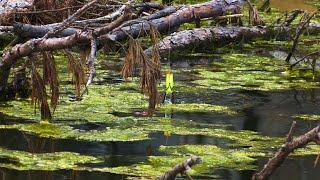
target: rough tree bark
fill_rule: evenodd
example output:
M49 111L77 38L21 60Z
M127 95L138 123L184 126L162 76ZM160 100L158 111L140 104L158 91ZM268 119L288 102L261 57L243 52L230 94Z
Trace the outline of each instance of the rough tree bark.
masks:
M177 9L173 7L169 7L162 10L158 13L150 15L148 18L140 19L135 20L135 23L130 24L126 26L119 28L101 38L104 39L110 39L119 41L127 38L128 34L136 38L138 35L142 36L144 32L149 30L149 23L153 24L158 30L158 31L163 33L174 30L182 24L195 21L196 19L211 18L215 18L223 15L230 11L231 12L239 8L244 4L245 0L213 0L206 3L199 4L187 6ZM34 38L41 37L45 34L50 30L59 25L59 23L46 25L42 26L38 26L18 23L14 25L14 30L15 34L25 38ZM69 36L81 30L79 29L73 28L69 28L58 34L57 33L57 37L62 37Z
M181 25L185 23L196 21L197 19L210 18L216 18L223 15L228 12L232 12L236 9L240 8L244 4L245 0L215 0L206 3L188 6L184 7L172 14L168 16L153 20L149 21L142 21L133 25L120 28L113 31L102 38L112 39L113 40L120 41L126 38L129 33L133 37L137 37L144 34L144 30L147 31L149 30L151 24L156 27L157 30L162 33L169 32L174 30Z
M188 48L189 47L200 47L204 48L209 46L210 48L214 45L219 46L240 40L244 39L247 40L260 37L264 37L268 32L266 28L252 27L244 27L232 26L230 27L218 27L204 28L200 28L178 32L174 33L169 36L165 37L162 41L160 41L158 45L160 54L165 54L169 52ZM146 55L150 56L152 52L152 47L144 51Z
M128 14L120 17L116 20L106 26L102 28L97 29L91 33L86 31L77 33L70 36L60 38L38 39L32 39L23 44L19 44L15 46L9 51L4 53L1 61L0 62L0 94L5 95L8 79L12 65L15 64L18 59L30 55L31 53L38 52L49 51L67 48L70 48L79 43L90 41L94 34L98 35L102 33L108 32L117 27L124 21L129 18Z
M177 32L175 32L165 38L157 44L160 54L164 55L164 54L178 50L184 50L187 48L201 47L203 49L207 47L209 48L222 46L229 43L236 42L240 40L249 41L258 38L270 39L276 36L282 40L288 40L291 34L295 32L295 27L277 28L272 28L259 26L249 27L230 26L228 27L215 27L199 28ZM320 34L320 25L315 23L310 23L310 25L308 28L308 34ZM152 46L144 51L146 55L150 55L152 51Z

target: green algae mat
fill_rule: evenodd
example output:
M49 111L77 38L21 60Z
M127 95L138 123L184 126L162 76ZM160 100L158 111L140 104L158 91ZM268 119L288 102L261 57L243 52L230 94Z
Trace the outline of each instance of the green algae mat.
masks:
M258 92L263 93L267 96L275 91L280 93L295 89L316 89L319 83L315 80L318 74L305 70L301 73L288 70L284 62L276 58L234 53L223 55L220 61L213 61L207 66L195 66L188 69L177 69L173 70L177 76L175 94L180 101L172 104L158 106L156 115L152 117L136 117L133 112L138 109L145 109L147 105L147 98L139 92L138 82L134 79L130 82L124 82L99 85L95 84L90 87L89 92L82 101L75 101L70 97L62 95L59 105L54 114L54 119L51 123L41 121L39 115L31 105L29 99L9 101L1 104L1 111L3 115L1 120L0 131L12 130L43 139L52 139L56 141L69 140L85 143L132 143L160 141L153 153L137 156L144 156L143 160L135 160L130 165L120 164L116 166L101 165L104 160L104 156L94 154L90 155L73 152L57 152L35 153L5 148L0 148L0 157L8 160L1 167L19 170L34 170L51 171L63 169L70 169L80 171L104 172L131 176L150 177L156 177L167 171L173 166L193 155L202 157L203 163L194 167L189 173L190 175L217 178L219 177L211 172L215 169L223 168L240 171L257 169L256 160L262 157L270 157L283 142L285 137L266 136L258 132L246 130L234 130L232 122L241 121L245 116L243 109L257 106L263 102L260 96L253 98L248 92ZM292 154L292 158L302 156L318 154L320 149L313 144ZM177 141L167 144L171 137L203 137L209 139L208 141L192 143ZM292 118L301 121L310 120L315 121L319 120L318 115L314 114L292 114ZM65 92L72 92L73 85L63 85ZM196 77L191 81L185 81L187 78L186 71ZM203 114L210 118L211 122L202 122L201 118ZM82 126L86 127L90 123L98 126L87 129L78 128ZM164 85L160 85L158 90L162 91ZM104 70L106 75L110 74L109 70ZM218 123L215 121L223 121L229 119L224 123ZM246 100L242 103L238 103L239 99ZM217 99L214 103L209 99ZM155 133L160 135L154 137ZM193 87L189 88L192 83ZM172 117L168 117L171 113ZM200 94L204 96L195 95Z
M125 83L120 76L121 59L119 54L99 54L97 70L97 82L91 85L81 101L75 100L74 87L71 83L64 56L59 53L54 54L58 66L61 96L59 100L59 104L54 112L52 122L41 121L38 110L31 105L31 99L18 99L0 103L0 167L21 172L30 171L54 172L62 170L75 172L102 173L115 174L134 179L154 179L191 156L196 155L202 157L202 163L193 167L188 173L194 177L217 179L226 178L214 172L220 169L225 169L235 172L252 172L262 167L259 160L272 157L285 140L285 136L293 120L297 121L299 127L304 127L303 132L320 122L319 99L320 86L318 70L313 71L307 63L291 70L280 54L289 48L291 43L273 40L258 40L249 44L229 45L213 52L178 54L172 70L174 78L174 104L159 104L153 117L137 117L134 112L146 109L148 105L148 97L142 94L139 85L138 79L134 78ZM320 147L313 143L289 155L292 160L319 155ZM272 8L273 14L261 13L262 18L268 22L273 22L282 15L281 11ZM195 65L190 63L185 57L189 57L196 61L204 56L208 63ZM301 45L311 42L320 36L302 36ZM319 49L319 43L313 43L306 48L302 51L311 51ZM158 87L162 98L165 91L165 76ZM165 62L162 67L162 75L170 68ZM180 28L191 28L195 24L187 24ZM274 103L274 96L284 98ZM200 1L185 1L193 4ZM289 109L300 109L293 113ZM205 20L204 25L212 23ZM269 106L273 108L267 112ZM184 62L183 66L178 62Z

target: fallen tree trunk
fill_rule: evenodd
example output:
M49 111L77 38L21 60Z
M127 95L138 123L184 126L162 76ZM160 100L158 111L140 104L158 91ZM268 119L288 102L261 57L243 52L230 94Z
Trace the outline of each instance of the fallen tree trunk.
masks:
M294 122L293 125L287 137L287 141L281 147L278 151L273 158L271 158L261 171L257 173L252 176L252 180L264 180L268 179L271 175L285 160L289 155L291 153L296 149L300 148L305 147L308 143L313 142L317 144L320 144L320 126L318 126L311 130L305 134L293 139L292 138L292 133L294 126Z
M162 10L158 13L152 14L149 17L136 20L135 23L122 27L111 32L102 39L110 39L118 41L122 40L126 38L129 33L132 37L143 36L143 31L148 31L150 24L154 25L158 31L163 33L174 30L182 24L195 21L196 19L211 18L215 18L223 15L230 11L232 12L240 7L244 4L245 0L214 0L206 3L199 4L195 5L186 6L179 9L173 7L169 7ZM17 23L13 26L15 34L24 38L36 38L41 37L49 31L59 25L59 23L40 26L25 24ZM55 37L62 37L69 36L81 30L74 28L69 28L61 32Z
M120 41L127 38L128 34L135 38L144 35L144 31L149 31L151 23L158 31L162 33L169 32L174 30L181 25L185 23L189 23L198 20L196 19L211 18L216 18L219 16L221 16L230 11L234 11L239 8L244 4L245 0L215 0L206 3L188 6L184 7L172 14L168 16L153 20L149 21L142 21L133 25L124 27L117 29L102 37L101 39L109 39L117 41Z
M13 26L13 33L18 36L22 38L32 39L33 38L38 38L43 37L46 33L50 31L59 25L60 23L45 25L41 26L28 24L19 23L15 23ZM80 29L74 28L68 28L55 35L54 37L64 37L69 36L81 31Z
M209 46L210 48L214 45L221 46L228 43L243 39L244 38L247 40L255 38L262 37L267 34L267 28L251 27L244 27L232 26L230 27L218 27L204 28L200 28L178 32L174 33L169 36L165 37L162 41L160 41L158 45L160 54L165 54L169 52L184 49L191 47L200 47L204 48ZM146 55L150 56L152 52L152 46L144 51Z
M56 27L60 25L60 23L51 24L39 26L40 25L35 25L19 23L15 23L12 27L10 26L5 27L8 28L12 28L12 32L17 36L27 39L38 38L42 37L48 32ZM140 19L142 20L149 21L160 18L166 16L167 16L173 13L177 10L175 7L168 7L154 14L152 14L143 18ZM54 37L64 37L73 35L73 34L81 32L81 29L75 28L68 28L55 35ZM132 23L126 22L126 26L129 26L137 23L137 20L132 20ZM83 20L79 22L83 23Z
M160 54L164 55L170 52L180 50L184 50L187 48L201 47L202 49L216 47L220 47L224 45L242 40L247 41L252 40L258 38L270 39L276 36L282 40L288 40L291 34L295 32L295 27L277 28L279 27L274 28L262 27L258 26L254 27L248 27L231 26L227 27L215 27L199 28L177 32L173 33L165 38L157 44ZM310 23L306 33L313 34L320 34L320 24ZM150 56L152 52L152 46L144 51L146 55Z
M15 64L18 59L29 55L35 52L51 51L61 49L74 47L78 43L85 42L89 41L90 42L93 36L98 35L102 33L108 32L117 27L124 21L129 18L129 14L125 14L106 26L102 28L97 29L92 32L85 32L87 31L77 33L70 36L59 38L53 38L45 39L41 38L37 39L32 39L22 44L18 44L8 51L3 54L3 58L0 62L0 95L5 96L7 88L7 85L11 67Z
M206 3L184 7L176 11L171 9L166 12L163 11L164 14L168 13L175 12L167 16L161 17L163 14L159 14L156 16L150 17L151 20L147 20L143 19L133 24L122 26L117 22L109 23L106 27L98 28L101 30L85 31L81 31L76 29L68 28L47 39L32 39L22 44L18 44L9 51L4 54L2 59L0 62L0 90L5 90L7 85L8 77L12 65L16 63L17 59L30 55L31 53L45 51L50 51L73 47L80 43L90 43L93 35L99 41L109 42L112 41L117 41L125 39L129 36L134 37L142 36L143 35L150 30L150 23L159 31L164 33L174 29L184 23L191 22L199 18L215 18L224 14L231 10L232 11L239 8L246 0L214 0ZM39 27L30 25L25 25L17 24L14 28L14 32L18 33L26 38L31 37L35 37L36 34L41 37L59 26L61 22L56 25L48 25L43 27ZM110 24L114 24L117 23L117 25L110 28ZM4 29L11 29L8 27Z

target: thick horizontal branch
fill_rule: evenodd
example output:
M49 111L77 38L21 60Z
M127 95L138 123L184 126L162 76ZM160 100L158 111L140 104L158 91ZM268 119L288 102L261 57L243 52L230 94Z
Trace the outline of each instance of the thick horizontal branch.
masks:
M202 49L222 46L230 43L235 42L242 40L247 41L252 40L258 38L262 38L266 39L275 38L276 36L282 40L288 40L291 36L289 35L296 31L296 27L288 27L282 28L276 27L274 28L258 26L254 27L248 27L231 26L227 27L215 27L199 28L177 32L175 32L166 37L156 45L159 47L159 52L163 55L173 51L184 50L187 48L202 47ZM320 34L320 24L310 23L310 26L308 26L307 32L311 34ZM152 47L145 50L145 54L150 56L152 52Z
M2 61L0 63L0 67L6 66L10 66L15 63L16 60L22 57L28 56L30 54L34 52L47 51L57 50L71 47L78 43L86 42L90 42L92 38L92 35L98 36L102 33L105 33L121 25L124 21L130 17L127 13L106 26L102 28L97 29L93 31L85 31L76 33L70 36L60 38L36 39L32 39L23 44L19 44L15 46L8 52L4 53Z
M122 28L118 29L103 37L101 39L110 39L118 41L122 40L127 38L128 34L133 37L143 36L144 31L149 31L149 23L153 24L159 32L164 33L169 32L175 29L181 25L185 23L193 22L197 19L211 18L213 19L223 15L230 11L231 13L235 9L239 8L244 4L245 0L213 0L206 3L199 4L187 6L178 9L174 7L169 7L165 8L157 13L151 15L145 18L141 19L145 21L138 21L134 23L130 23ZM41 37L49 31L53 29L57 26L59 26L59 22L55 24L53 24L42 26L37 26L22 24L18 24L14 25L14 32L15 34L25 38L37 38ZM80 21L82 24L86 22L94 22L102 20L110 19L114 18L123 13L125 5L123 5L120 9L109 15L95 19L92 19ZM68 28L63 31L55 37L62 37L69 36L75 33L80 30L73 28Z
M13 27L15 34L26 39L31 39L25 43L16 45L9 51L4 54L2 59L0 62L0 91L6 87L11 66L16 63L17 59L27 56L34 52L58 50L60 49L72 47L78 43L89 43L94 35L99 41L110 43L110 40L124 40L129 36L136 37L144 35L150 28L150 23L159 31L163 33L167 33L184 23L196 21L196 19L209 18L214 18L225 14L230 10L238 9L246 0L213 0L206 3L188 6L186 6L178 10L172 9L164 9L161 14L154 16L150 15L149 20L142 19L142 22L137 22L128 26L124 26L115 30L113 30L124 22L117 20L110 23L105 27L93 30L92 33L72 28L68 28L63 30L54 36L48 39L32 39L42 37L48 32L53 30L61 25L61 23L43 26L37 26L18 24ZM114 13L115 17L124 13L127 6L134 2L134 0L129 0L128 3L123 4L121 8ZM162 17L165 13L170 15ZM114 24L118 24L115 26L109 27Z
M79 43L86 43L91 41L93 35L99 36L99 33L105 33L119 26L126 20L130 18L130 14L125 14L106 26L98 29L92 32L92 31L87 32L87 31L82 32L78 32L72 35L65 37L58 38L54 38L42 39L44 38L36 39L32 39L22 44L15 45L10 51L5 52L1 61L0 62L0 92L4 94L3 92L5 91L10 71L12 65L15 64L18 59L29 55L32 53L37 52L57 50L66 48L70 48Z
M191 47L213 47L213 45L220 46L233 42L241 40L249 40L251 39L265 36L268 32L267 28L251 27L244 27L232 26L230 27L218 27L204 28L200 28L178 32L172 34L166 37L157 45L159 48L160 54L166 54L166 53ZM152 52L152 47L149 48L144 51L149 57Z
M128 34L133 37L143 36L145 31L149 31L151 23L161 33L169 32L175 29L181 25L185 23L193 22L197 19L210 18L215 18L224 15L226 12L235 10L243 5L245 1L243 0L215 0L205 3L188 6L182 8L173 13L168 16L160 18L145 22L138 23L115 30L107 35L100 39L109 39L117 41L120 41L127 38Z

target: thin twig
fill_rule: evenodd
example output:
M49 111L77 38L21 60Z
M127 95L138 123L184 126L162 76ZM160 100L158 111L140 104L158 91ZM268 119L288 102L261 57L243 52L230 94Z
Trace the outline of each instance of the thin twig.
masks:
M112 13L105 16L93 19L87 20L82 20L81 23L93 23L101 21L110 20L114 19L123 14L125 10L127 7L128 6L134 3L136 1L134 0L129 0L128 2L123 5L116 11Z
M45 39L60 32L69 26L71 26L69 25L78 19L82 14L92 6L100 0L93 0L85 5L81 8L77 10L74 14L65 20L58 26L51 30L47 33L46 32L45 36L42 38Z
M286 58L286 62L289 62L295 51L297 47L299 40L299 39L305 28L309 23L312 18L314 17L317 12L315 12L311 14L305 21L300 24L302 25L298 27L292 47L287 57Z
M320 154L319 153L314 163L314 169L316 167L318 163L320 158Z
M296 121L293 121L290 129L288 134L287 135L286 142L288 142L292 141L293 132L295 128L296 124Z
M23 12L19 11L21 12L18 11L13 13L14 14L20 15L31 14L38 14L52 12L58 12L68 10L78 8L83 6L72 6L70 7L66 7L58 9L40 10L42 11L21 11Z
M291 69L299 63L309 57L313 55L319 54L318 55L320 54L320 51L314 51L316 52L312 52L306 55L296 62L290 66L290 70Z

